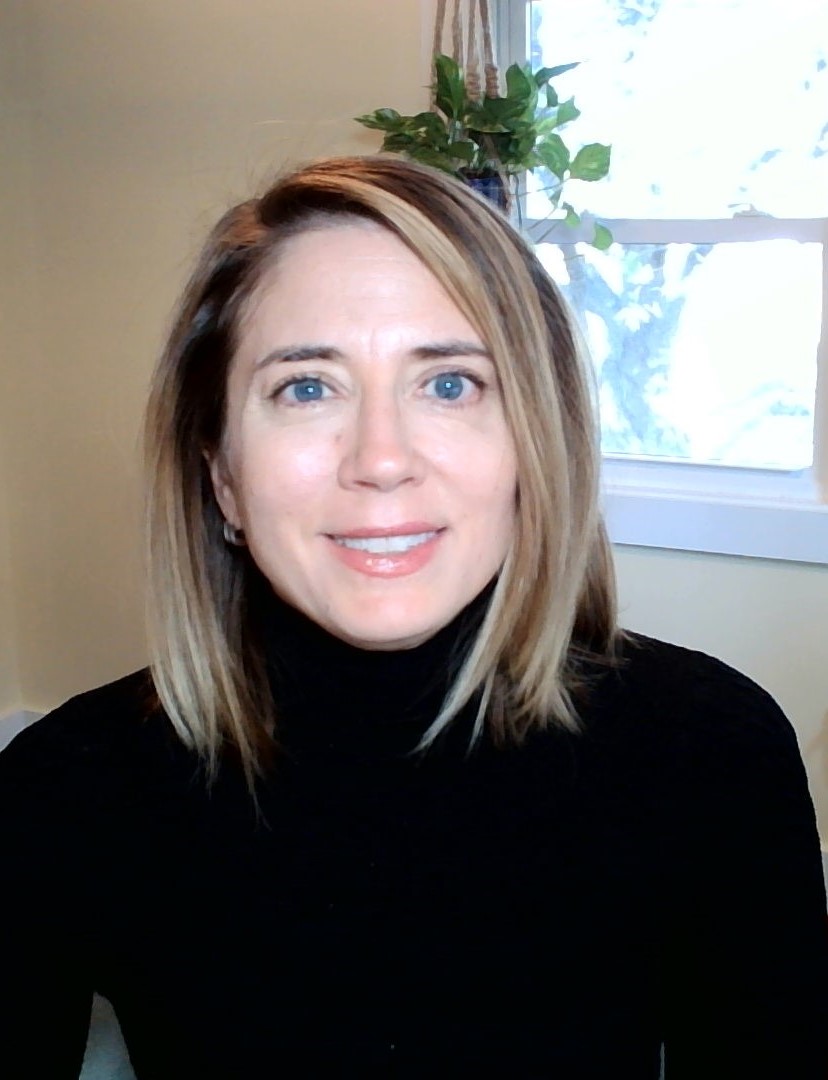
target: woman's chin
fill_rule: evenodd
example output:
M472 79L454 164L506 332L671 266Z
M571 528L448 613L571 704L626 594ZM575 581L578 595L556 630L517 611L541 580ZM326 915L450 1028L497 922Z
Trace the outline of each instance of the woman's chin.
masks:
M393 651L413 648L425 642L451 621L464 605L460 606L423 602L423 597L406 598L398 596L393 598L375 598L361 597L348 606L329 606L323 615L304 609L306 615L318 622L328 632L355 647L373 651Z

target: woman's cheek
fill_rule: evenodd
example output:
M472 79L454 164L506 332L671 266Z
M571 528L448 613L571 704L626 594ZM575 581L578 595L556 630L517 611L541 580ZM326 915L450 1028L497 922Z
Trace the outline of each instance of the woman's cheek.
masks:
M262 483L282 488L286 492L308 492L316 486L329 480L336 472L336 442L319 429L311 432L308 428L301 432L296 429L281 431L257 449L257 471L262 478Z

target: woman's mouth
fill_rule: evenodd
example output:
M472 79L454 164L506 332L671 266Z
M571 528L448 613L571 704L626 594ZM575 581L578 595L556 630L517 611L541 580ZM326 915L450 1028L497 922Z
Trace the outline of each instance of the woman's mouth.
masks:
M356 537L346 536L333 536L336 543L350 549L368 552L372 554L385 554L405 552L432 539L438 535L437 529L432 531L402 535Z
M418 526L389 530L355 530L346 534L330 534L329 538L333 543L333 549L340 562L350 569L372 577L392 578L412 574L426 566L435 553L445 529L425 528Z

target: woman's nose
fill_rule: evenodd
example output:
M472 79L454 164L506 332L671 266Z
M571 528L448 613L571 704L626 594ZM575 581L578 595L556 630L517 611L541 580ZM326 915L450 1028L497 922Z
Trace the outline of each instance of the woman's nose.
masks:
M415 444L410 419L406 416L405 405L391 396L370 395L361 401L353 416L350 429L343 440L339 474L340 482L346 487L364 487L387 492L402 484L420 482L424 474L424 461Z

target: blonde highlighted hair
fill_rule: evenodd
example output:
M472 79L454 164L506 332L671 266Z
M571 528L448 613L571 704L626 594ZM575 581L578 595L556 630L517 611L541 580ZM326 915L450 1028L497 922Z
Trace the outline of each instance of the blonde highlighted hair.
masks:
M238 755L251 789L272 758L279 723L248 612L252 568L247 553L226 544L205 457L218 448L223 432L227 378L247 302L288 239L304 232L367 218L392 231L421 259L485 341L494 360L519 464L515 535L484 618L440 712L422 739L426 748L469 701L479 695L476 735L486 726L496 741L521 740L529 730L555 723L577 727L576 692L584 659L610 660L616 635L615 587L608 543L598 509L598 446L588 373L562 299L530 248L498 212L458 182L438 172L392 157L326 159L283 176L265 194L231 209L211 232L181 300L173 329L154 376L146 418L148 614L152 674L158 697L180 737L202 755L212 776L225 749Z

